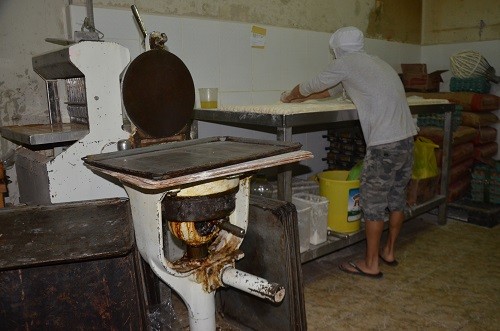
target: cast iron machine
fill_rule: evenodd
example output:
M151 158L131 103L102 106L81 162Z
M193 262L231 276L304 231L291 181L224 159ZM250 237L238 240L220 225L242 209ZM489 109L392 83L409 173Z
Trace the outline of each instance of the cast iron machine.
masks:
M123 184L129 196L137 245L142 256L159 278L180 295L188 308L191 330L215 330L215 290L222 286L232 286L254 295L279 303L285 295L283 286L235 269L235 261L243 258L243 253L238 249L242 241L248 224L249 192L251 174L259 169L296 162L312 157L309 152L299 150L300 145L225 137L214 137L147 147L86 157L85 161L94 170L119 179Z
M121 182L129 196L137 246L140 254L158 277L179 294L188 308L191 330L215 330L215 292L220 287L231 286L276 303L281 302L286 294L283 286L236 269L235 262L243 257L243 253L239 248L243 240L248 223L250 177L260 169L281 166L313 157L310 152L300 150L300 144L227 137L207 138L169 142L114 152L87 156L82 160L95 172ZM122 85L123 103L131 122L143 136L153 140L177 135L188 127L194 111L194 85L189 70L179 58L164 49L156 48L144 52L131 62L123 76ZM134 12L145 38L147 36L138 15Z
M276 142L228 137L213 137L160 144L109 153L86 156L84 160L93 170L119 180L123 184L130 200L135 233L138 249L144 259L158 276L182 297L188 309L191 330L215 330L215 290L222 286L232 286L274 302L280 302L284 296L284 288L259 277L239 271L234 267L235 261L243 257L243 253L238 249L243 239L248 221L250 176L259 169L284 165L312 157L309 152L300 151L300 144ZM165 50L155 49L141 54L128 67L123 77L122 88L124 105L131 122L147 136L158 137L176 135L190 121L194 108L194 85L189 71L180 59Z

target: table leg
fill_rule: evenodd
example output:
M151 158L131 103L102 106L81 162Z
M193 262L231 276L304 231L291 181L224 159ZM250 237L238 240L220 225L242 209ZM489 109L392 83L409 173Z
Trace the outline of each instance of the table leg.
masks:
M278 199L281 200L291 202L292 200L292 187L291 183L292 179L292 173L291 166L285 165L280 168L277 179L278 189ZM277 140L279 141L292 142L292 127L278 127L277 130Z

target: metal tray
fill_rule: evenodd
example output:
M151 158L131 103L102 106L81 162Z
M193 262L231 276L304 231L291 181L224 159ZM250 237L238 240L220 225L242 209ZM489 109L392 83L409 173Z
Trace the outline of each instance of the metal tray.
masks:
M164 144L129 150L88 156L83 158L84 162L95 167L155 180L161 180L173 178L245 162L296 151L303 146L299 143L219 136Z
M76 141L86 136L89 132L88 125L72 123L58 123L56 124L39 124L19 126L10 126L0 127L0 135L5 138L22 144L31 145L40 145Z

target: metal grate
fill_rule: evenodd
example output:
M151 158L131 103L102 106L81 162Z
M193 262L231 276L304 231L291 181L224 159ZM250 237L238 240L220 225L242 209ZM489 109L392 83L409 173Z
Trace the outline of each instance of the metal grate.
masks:
M85 79L83 78L70 78L66 80L66 86L68 101L67 108L71 123L77 123L88 124L88 113L86 96Z

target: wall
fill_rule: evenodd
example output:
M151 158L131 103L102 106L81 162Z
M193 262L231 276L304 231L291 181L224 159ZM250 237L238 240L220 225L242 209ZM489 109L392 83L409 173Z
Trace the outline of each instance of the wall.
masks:
M500 0L423 0L422 25L422 44L429 45L486 41L496 40L500 39ZM484 23L484 27L480 29L481 23L481 19Z
M408 0L403 5L398 0L360 0L352 1L330 0L282 0L278 1L258 0L227 0L223 1L203 0L94 0L94 6L112 8L130 12L130 5L135 3L141 12L152 14L152 22L162 20L158 14L172 15L157 28L166 31L171 39L168 44L188 64L198 86L219 82L223 102L258 103L276 101L280 92L320 70L330 59L326 44L330 32L343 25L356 25L363 29L368 37L367 50L385 59L399 71L400 62L426 62L431 70L449 68L448 58L453 48L440 48L446 44L462 47L478 47L487 54L488 60L499 59L494 50L498 50L500 9L498 0L452 1ZM31 59L33 55L62 47L44 41L46 37L67 38L65 6L71 2L83 4L83 0L1 0L0 6L0 126L49 122L43 80L32 70ZM136 40L139 34L129 13L129 20L121 26L116 37L130 49L133 55L142 51ZM268 46L263 50L247 49L249 27L254 24L268 27ZM295 136L319 156L324 152L321 145L324 141L319 133ZM0 137L0 159L4 160L16 146ZM206 58L199 60L201 44L206 54L220 54L224 59L209 55L209 65L205 66ZM483 18L487 25L480 38L475 25ZM224 128L228 134L251 134L245 130L237 131L233 128ZM201 133L207 135L220 129L201 126ZM321 160L318 156L314 161L313 169L320 169ZM421 26L423 47L419 47L420 33L414 32ZM195 18L196 23L192 26L186 23ZM494 65L500 71L500 64L494 61ZM422 18L423 24L418 23L418 17ZM207 42L215 37L215 43ZM237 79L230 74L237 73Z
M228 0L222 1L204 0L93 0L93 6L120 9L130 11L130 6L135 3L142 13L170 15L174 17L190 17L207 18L223 22L242 22L294 29L301 31L316 31L328 34L340 26L355 25L368 32L367 36L383 40L397 40L403 42L418 44L420 37L418 33L420 12L417 8L422 0L407 0L405 6L399 6L397 0L359 0L353 1L331 0ZM48 117L44 85L40 77L32 69L31 60L33 55L43 53L61 47L44 41L45 38L65 38L66 28L65 6L71 3L84 4L86 0L1 0L0 8L0 126L39 123L48 123ZM0 137L0 159L5 159L16 146ZM290 40L294 45L305 40ZM318 71L322 62L315 61ZM400 37L395 35L394 31L401 31ZM272 56L272 50L268 50L266 56ZM403 17L412 17L408 21Z
M221 104L270 104L279 102L279 97L282 91L292 88L295 84L307 80L326 66L331 59L328 43L330 33L284 28L262 25L257 26L266 28L266 43L263 49L251 48L250 37L253 24L194 18L140 14L148 31L161 31L167 33L169 39L167 43L168 49L182 59L190 71L196 87L219 87ZM94 13L96 25L105 34L105 40L117 42L129 48L132 59L141 52L141 37L130 10L97 8ZM401 62L414 62L420 59L420 46L367 38L366 45L367 50L383 58L399 71ZM326 154L327 141L321 137L325 132L294 134L293 139L302 143L304 149L313 152L315 159L303 163L312 174L326 169L326 164L322 159ZM259 132L228 126L199 122L199 136L230 135L267 139L277 139L274 133ZM79 30L85 14L85 7L71 5L68 16L70 26L69 31ZM197 96L196 105L200 105Z
M405 0L403 7L400 0L356 0L352 1L336 0L230 0L223 1L205 0L135 0L94 0L94 6L127 9L135 3L141 13L177 16L200 17L218 20L262 24L288 28L292 28L331 33L340 27L348 25L354 25L365 31L367 36L371 38L397 41L416 44L420 44L421 16L421 6L422 0ZM72 4L84 4L85 0L73 0Z

